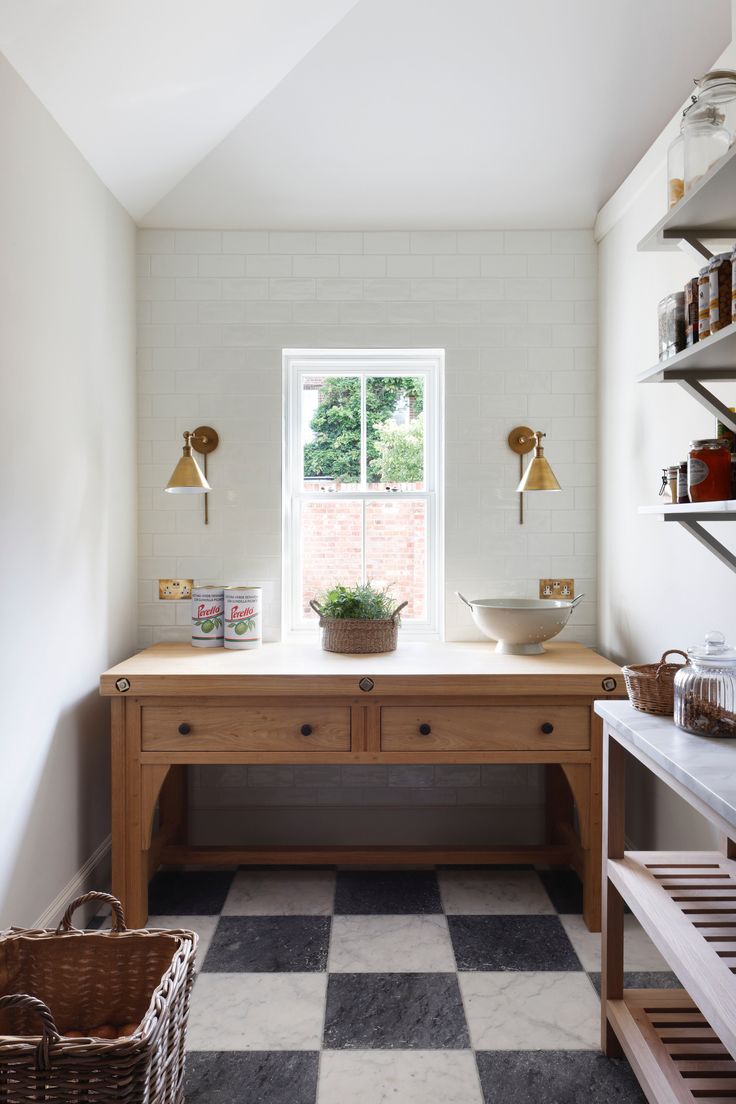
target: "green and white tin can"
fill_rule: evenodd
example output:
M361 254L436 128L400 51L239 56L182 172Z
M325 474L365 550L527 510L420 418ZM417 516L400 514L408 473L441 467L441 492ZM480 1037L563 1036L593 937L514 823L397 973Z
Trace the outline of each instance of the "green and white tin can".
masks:
M192 646L202 648L223 647L224 626L223 622L224 610L224 586L215 584L196 585L192 589Z
M242 650L260 647L262 640L262 588L255 586L233 586L224 589L224 645L225 649Z

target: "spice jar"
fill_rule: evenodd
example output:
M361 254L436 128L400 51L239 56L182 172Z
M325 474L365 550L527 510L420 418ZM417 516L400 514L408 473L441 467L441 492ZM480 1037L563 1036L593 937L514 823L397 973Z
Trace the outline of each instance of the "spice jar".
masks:
M727 153L731 142L731 136L724 124L724 113L713 104L704 104L698 101L687 113L683 121L684 149L684 189L686 194L693 189L714 163Z
M731 455L727 440L703 439L691 441L688 463L688 489L690 502L722 501L729 498L731 490Z
M689 664L679 668L674 677L674 721L679 728L695 734L710 737L736 737L736 650L728 645L721 632L711 632L706 635L704 643L688 648Z
M698 282L698 324L699 340L701 341L710 336L710 265L708 264L699 271Z
M678 500L678 487L679 469L678 465L672 465L667 468L667 485L669 492L671 504L677 504Z
M666 296L658 305L659 360L666 359L685 348L685 301L684 292L677 292Z
M715 107L724 117L724 125L730 135L731 144L736 136L736 71L724 69L709 72L694 82L697 90L697 101L702 105Z
M731 323L732 277L731 253L721 253L713 257L709 264L709 297L710 333L713 334Z
M685 459L678 464L678 484L677 503L681 504L690 502L688 490L688 462Z
M685 302L685 343L688 348L698 342L699 334L698 307L698 276L688 280L684 290ZM732 299L734 293L732 288Z

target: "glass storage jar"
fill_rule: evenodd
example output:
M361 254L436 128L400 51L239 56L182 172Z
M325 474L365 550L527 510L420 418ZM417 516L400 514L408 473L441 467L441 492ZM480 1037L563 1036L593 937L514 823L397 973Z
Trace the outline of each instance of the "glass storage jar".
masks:
M713 737L736 737L736 650L728 645L721 632L711 632L706 635L705 641L688 649L689 664L680 668L674 676L674 722L680 729L699 735Z
M709 72L695 81L698 103L715 106L724 115L724 124L730 135L731 145L736 137L736 71L724 69Z
M679 132L668 147L667 156L668 202L668 208L672 207L684 196L684 134L685 118L689 110L690 104L683 112L680 124Z
M658 304L658 339L659 359L663 360L675 354L685 348L685 297L684 292L676 292L668 295Z
M694 187L716 161L727 153L731 142L731 135L724 124L725 120L723 112L713 104L702 104L699 100L688 112L683 121L684 135L684 190L686 195Z

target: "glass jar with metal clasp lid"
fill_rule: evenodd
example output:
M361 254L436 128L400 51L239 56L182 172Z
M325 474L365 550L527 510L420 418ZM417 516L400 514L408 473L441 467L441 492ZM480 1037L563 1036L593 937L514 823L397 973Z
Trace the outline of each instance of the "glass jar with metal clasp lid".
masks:
M736 738L736 649L727 644L721 632L711 632L706 635L704 642L688 649L689 663L676 672L674 680L674 721L678 727L688 732L707 737Z
M699 99L687 112L683 119L684 157L684 193L691 191L712 166L716 162L728 152L732 137L725 124L725 115L717 104L703 102Z
M694 95L691 101L683 111L678 133L668 147L667 156L668 202L668 207L672 207L683 198L685 187L684 154L684 135L686 116L697 100Z
M724 126L729 132L731 145L736 137L736 70L718 69L709 72L695 80L696 95L698 103L708 106L715 106L724 117Z

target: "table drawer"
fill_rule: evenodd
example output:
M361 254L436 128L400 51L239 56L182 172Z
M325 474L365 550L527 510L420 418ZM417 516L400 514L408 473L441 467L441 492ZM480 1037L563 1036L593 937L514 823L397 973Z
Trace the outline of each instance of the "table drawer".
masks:
M385 751L428 751L561 750L584 750L590 747L589 712L585 707L565 706L457 706L435 707L383 707L381 718L381 748Z
M349 751L351 740L350 709L346 706L320 704L297 706L217 705L142 705L142 747L144 751L261 751L298 752Z

